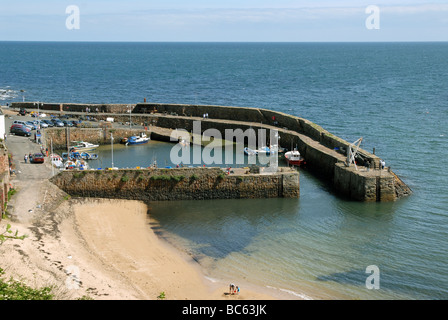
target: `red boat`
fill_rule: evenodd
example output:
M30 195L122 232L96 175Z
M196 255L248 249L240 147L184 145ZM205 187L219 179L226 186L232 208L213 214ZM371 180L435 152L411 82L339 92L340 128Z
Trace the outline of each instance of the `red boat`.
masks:
M293 150L295 151L290 151L285 153L285 157L288 164L290 165L301 166L306 164L305 159L303 158L298 150Z

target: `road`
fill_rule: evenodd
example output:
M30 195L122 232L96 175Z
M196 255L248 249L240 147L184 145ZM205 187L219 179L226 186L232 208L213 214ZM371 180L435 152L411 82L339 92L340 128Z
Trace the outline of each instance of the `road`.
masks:
M49 183L48 179L52 176L52 169L47 157L44 164L33 164L24 162L24 155L31 153L40 152L40 145L33 141L34 134L30 137L17 136L9 134L9 129L13 121L17 119L24 120L32 117L27 116L18 116L17 112L3 109L5 116L5 122L7 138L5 143L9 153L12 154L15 174L11 176L11 184L17 191L8 204L8 212L13 218L23 222L29 222L33 217L37 210L41 208L46 196L48 188L45 186Z

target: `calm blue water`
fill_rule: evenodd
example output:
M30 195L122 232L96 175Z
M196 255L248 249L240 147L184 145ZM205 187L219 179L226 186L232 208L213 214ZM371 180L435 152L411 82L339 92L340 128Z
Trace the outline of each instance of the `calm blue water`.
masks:
M320 298L343 297L366 299L448 299L448 194L447 190L448 176L448 43L374 43L370 44L216 43L17 43L0 42L0 97L2 104L21 100L55 102L132 103L147 101L173 103L188 103L259 107L281 111L307 118L350 142L364 136L363 148L369 151L373 148L414 191L412 196L393 203L366 204L340 200L323 184L305 171L301 173L301 199L233 200L153 203L151 207L151 216L159 222L163 236L195 257L210 278L247 282L274 290ZM135 152L138 156L116 147L113 160L121 166L134 166L156 155L160 166L170 145L152 143ZM368 290L365 285L368 265L377 265L380 271L380 290ZM105 145L102 160L107 163L110 150Z

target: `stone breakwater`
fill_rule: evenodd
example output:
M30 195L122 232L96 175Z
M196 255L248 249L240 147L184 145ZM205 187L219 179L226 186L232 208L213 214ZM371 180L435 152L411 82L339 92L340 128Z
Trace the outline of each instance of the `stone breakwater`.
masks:
M184 200L235 199L264 198L298 198L300 194L299 179L299 172L290 170L269 174L252 174L248 171L237 174L227 174L220 168L184 168L162 169L152 168L150 169L100 170L82 171L63 171L51 178L51 182L70 195L77 197L90 197L138 200L146 202L153 201Z
M239 129L243 130L254 129L277 130L281 138L280 145L287 148L296 147L307 161L307 168L317 176L327 181L336 193L357 201L393 201L412 193L411 189L395 174L389 169L381 169L380 158L376 155L359 148L356 158L357 168L346 166L347 152L351 144L306 119L271 110L255 108L220 106L146 103L127 105L43 104L39 108L52 112L80 114L84 112L87 106L91 111L98 108L99 112L93 115L99 120L104 120L108 117L124 122L129 120L129 113L125 112L132 107L132 122L150 126L151 138L161 140L170 141L170 130L178 129L193 130L195 121L201 121L201 133L209 129L217 129L225 136L224 132L228 129L234 130ZM35 109L35 104L29 103L16 103L11 106ZM103 132L103 141L107 140L107 134ZM208 118L203 118L203 114L208 114ZM159 129L167 130L161 134Z

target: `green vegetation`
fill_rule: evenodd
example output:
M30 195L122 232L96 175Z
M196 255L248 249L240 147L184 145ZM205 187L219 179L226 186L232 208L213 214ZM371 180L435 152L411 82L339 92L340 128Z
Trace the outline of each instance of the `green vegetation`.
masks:
M80 172L74 172L73 175L74 178L81 178L85 176L86 174L86 172L84 171Z
M159 180L166 181L170 180L171 177L167 175L161 175L157 176L157 175L155 176L151 176L150 180L151 178L151 180L155 181Z
M9 190L7 196L7 201L10 201L11 197L17 192L17 190L12 188L12 189Z
M121 181L123 182L127 182L129 179L130 178L126 175L124 175L121 177Z
M51 300L54 298L54 294L52 292L54 288L50 286L48 286L36 289L29 286L20 281L18 281L12 278L8 279L9 280L3 279L4 271L0 267L0 300Z
M190 176L190 181L194 181L200 178L195 174L194 174Z
M9 224L8 223L4 232L0 233L0 245L4 243L6 240L11 239L17 239L22 240L27 237L25 236L27 235L22 235L20 236L19 237L17 229L14 233L11 229L11 225Z
M185 176L181 175L177 176L172 176L171 179L177 182L181 181L185 179Z
M164 300L166 297L165 292L161 292L157 298L159 300Z
M220 173L217 177L218 180L223 180L225 177L226 176L225 173Z

